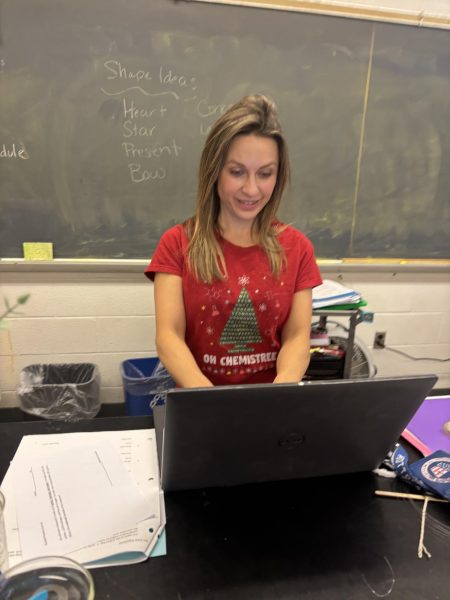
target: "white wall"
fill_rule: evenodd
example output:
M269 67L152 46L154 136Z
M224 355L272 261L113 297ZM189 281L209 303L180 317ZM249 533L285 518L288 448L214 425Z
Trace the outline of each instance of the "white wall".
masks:
M143 267L134 267L122 272L98 272L81 268L76 272L54 271L0 271L0 299L5 296L12 302L19 295L31 292L31 298L22 309L24 314L10 319L10 328L0 330L0 377L1 407L15 406L19 403L15 390L21 368L34 363L79 362L93 362L99 366L102 379L101 402L123 402L122 382L119 369L121 361L131 358L155 355L154 334L155 326L152 284L142 275ZM446 358L450 356L450 285L448 272L367 272L361 271L337 272L322 268L323 277L339 280L358 289L369 303L367 309L375 313L374 324L362 323L357 327L357 334L368 346L372 346L375 331L387 331L387 345L420 357ZM439 375L438 388L450 388L450 362L412 361L386 350L374 350L373 355L378 368L378 376L434 372Z

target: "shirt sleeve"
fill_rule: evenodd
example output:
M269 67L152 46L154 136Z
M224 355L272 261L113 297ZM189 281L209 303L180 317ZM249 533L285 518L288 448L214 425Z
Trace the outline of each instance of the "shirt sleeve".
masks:
M185 251L182 237L183 233L181 226L176 226L165 232L161 237L150 263L145 270L145 274L150 280L154 280L155 273L160 272L182 276L185 258Z
M297 275L295 290L298 291L305 289L310 289L322 284L322 278L316 262L313 245L311 241L306 236L302 235L301 246L301 254L299 263L299 267Z

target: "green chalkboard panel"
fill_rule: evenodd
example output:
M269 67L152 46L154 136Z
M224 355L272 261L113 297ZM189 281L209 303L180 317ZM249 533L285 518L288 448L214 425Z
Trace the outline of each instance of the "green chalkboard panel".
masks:
M21 257L23 241L53 242L55 258L149 258L163 230L191 214L195 203L197 166L204 139L212 122L233 102L248 93L264 93L273 97L279 106L291 153L293 177L281 216L303 230L314 241L318 257L366 257L449 258L448 240L450 181L450 37L446 31L271 10L167 0L13 0L1 4L0 87L0 257Z

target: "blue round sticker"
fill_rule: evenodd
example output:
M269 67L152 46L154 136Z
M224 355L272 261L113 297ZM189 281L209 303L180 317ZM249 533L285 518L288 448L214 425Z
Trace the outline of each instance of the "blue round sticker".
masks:
M421 473L424 478L430 481L438 483L450 483L450 461L445 459L439 458L434 458L425 462L421 467Z

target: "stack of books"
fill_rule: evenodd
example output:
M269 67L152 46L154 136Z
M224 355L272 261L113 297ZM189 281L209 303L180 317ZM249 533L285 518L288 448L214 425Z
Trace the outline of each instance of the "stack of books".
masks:
M361 297L360 293L337 282L325 279L322 284L313 289L313 309L329 308L342 309L347 309L356 308L368 305Z

